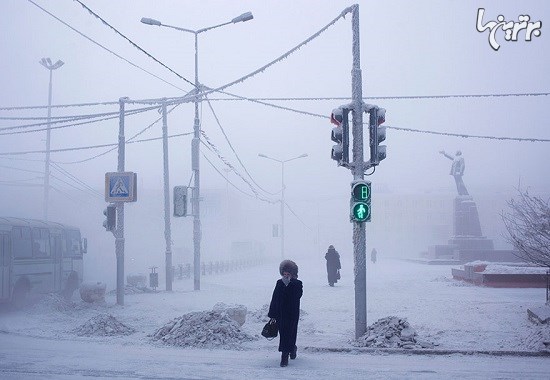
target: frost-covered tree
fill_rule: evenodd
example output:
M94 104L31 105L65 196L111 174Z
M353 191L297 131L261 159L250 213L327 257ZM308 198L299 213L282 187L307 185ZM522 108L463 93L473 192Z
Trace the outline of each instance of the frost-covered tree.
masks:
M530 195L527 190L523 191L518 188L518 197L507 202L508 206L508 210L502 213L501 216L507 230L507 235L504 237L519 251L518 256L524 260L538 265L550 268L550 209L549 200L545 201L540 197Z

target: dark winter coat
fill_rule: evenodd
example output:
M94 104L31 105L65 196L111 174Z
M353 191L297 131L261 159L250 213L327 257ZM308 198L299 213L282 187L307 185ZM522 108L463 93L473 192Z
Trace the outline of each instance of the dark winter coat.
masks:
M299 318L300 304L300 299L303 293L303 286L301 281L293 277L287 286L280 278L276 283L269 309L268 317L276 319L279 330L280 341L278 351L283 352L290 352L294 350L296 345L297 331Z
M337 272L340 268L341 270L340 256L338 252L333 248L329 248L325 255L327 270L327 275L329 284L337 283Z

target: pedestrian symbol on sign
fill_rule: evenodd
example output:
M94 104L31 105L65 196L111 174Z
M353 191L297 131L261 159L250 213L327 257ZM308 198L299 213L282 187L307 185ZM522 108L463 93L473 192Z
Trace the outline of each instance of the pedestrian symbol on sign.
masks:
M116 178L116 182L110 193L111 193L111 196L120 196L127 197L129 193L128 189L124 182L122 178Z
M363 219L365 215L366 211L366 210L363 204L360 204L360 205L357 210L357 212L356 212L359 219Z
M137 201L137 175L133 172L110 172L105 174L105 200L108 202L133 202Z

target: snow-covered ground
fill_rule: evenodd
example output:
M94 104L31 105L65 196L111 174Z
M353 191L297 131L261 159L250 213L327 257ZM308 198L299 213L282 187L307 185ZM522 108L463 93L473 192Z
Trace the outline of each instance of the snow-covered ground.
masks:
M202 277L201 291L193 291L193 279L174 281L174 292L137 293L125 295L125 306L116 305L115 295L107 293L105 304L89 304L80 300L76 291L70 304L51 294L18 313L4 308L0 312L0 347L35 345L37 337L42 342L51 342L66 355L72 345L103 345L104 349L122 350L134 346L153 355L178 352L193 358L194 365L199 365L201 354L207 348L204 363L214 362L225 356L229 358L239 354L278 366L277 340L269 341L259 335L266 318L266 308L278 275L278 263L273 262L245 270ZM412 336L430 349L446 351L539 351L544 349L543 341L550 341L550 326L532 324L527 318L527 308L544 305L545 289L515 289L478 287L452 279L450 266L433 266L382 258L375 264L367 263L367 324L371 327L387 325L390 318L373 325L381 319L393 316L402 321L403 341ZM297 260L300 278L304 284L298 339L298 359L289 366L297 365L304 353L326 353L325 349L343 349L339 356L364 344L354 342L354 298L353 269L344 263L341 281L331 288L327 284L324 260ZM246 321L242 326L217 316L212 310L219 302L229 305L243 305L248 311ZM173 339L153 339L170 331L181 334ZM475 364L478 359L466 357L461 362ZM550 357L537 359L550 368ZM82 365L86 367L88 358L82 357ZM25 343L29 337L35 339Z

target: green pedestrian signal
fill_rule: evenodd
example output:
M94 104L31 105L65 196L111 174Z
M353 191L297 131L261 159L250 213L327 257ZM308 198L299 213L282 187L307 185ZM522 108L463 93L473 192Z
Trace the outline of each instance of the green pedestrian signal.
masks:
M350 215L350 221L361 222L369 222L371 219L371 181L358 180L351 183L352 191L351 190Z

